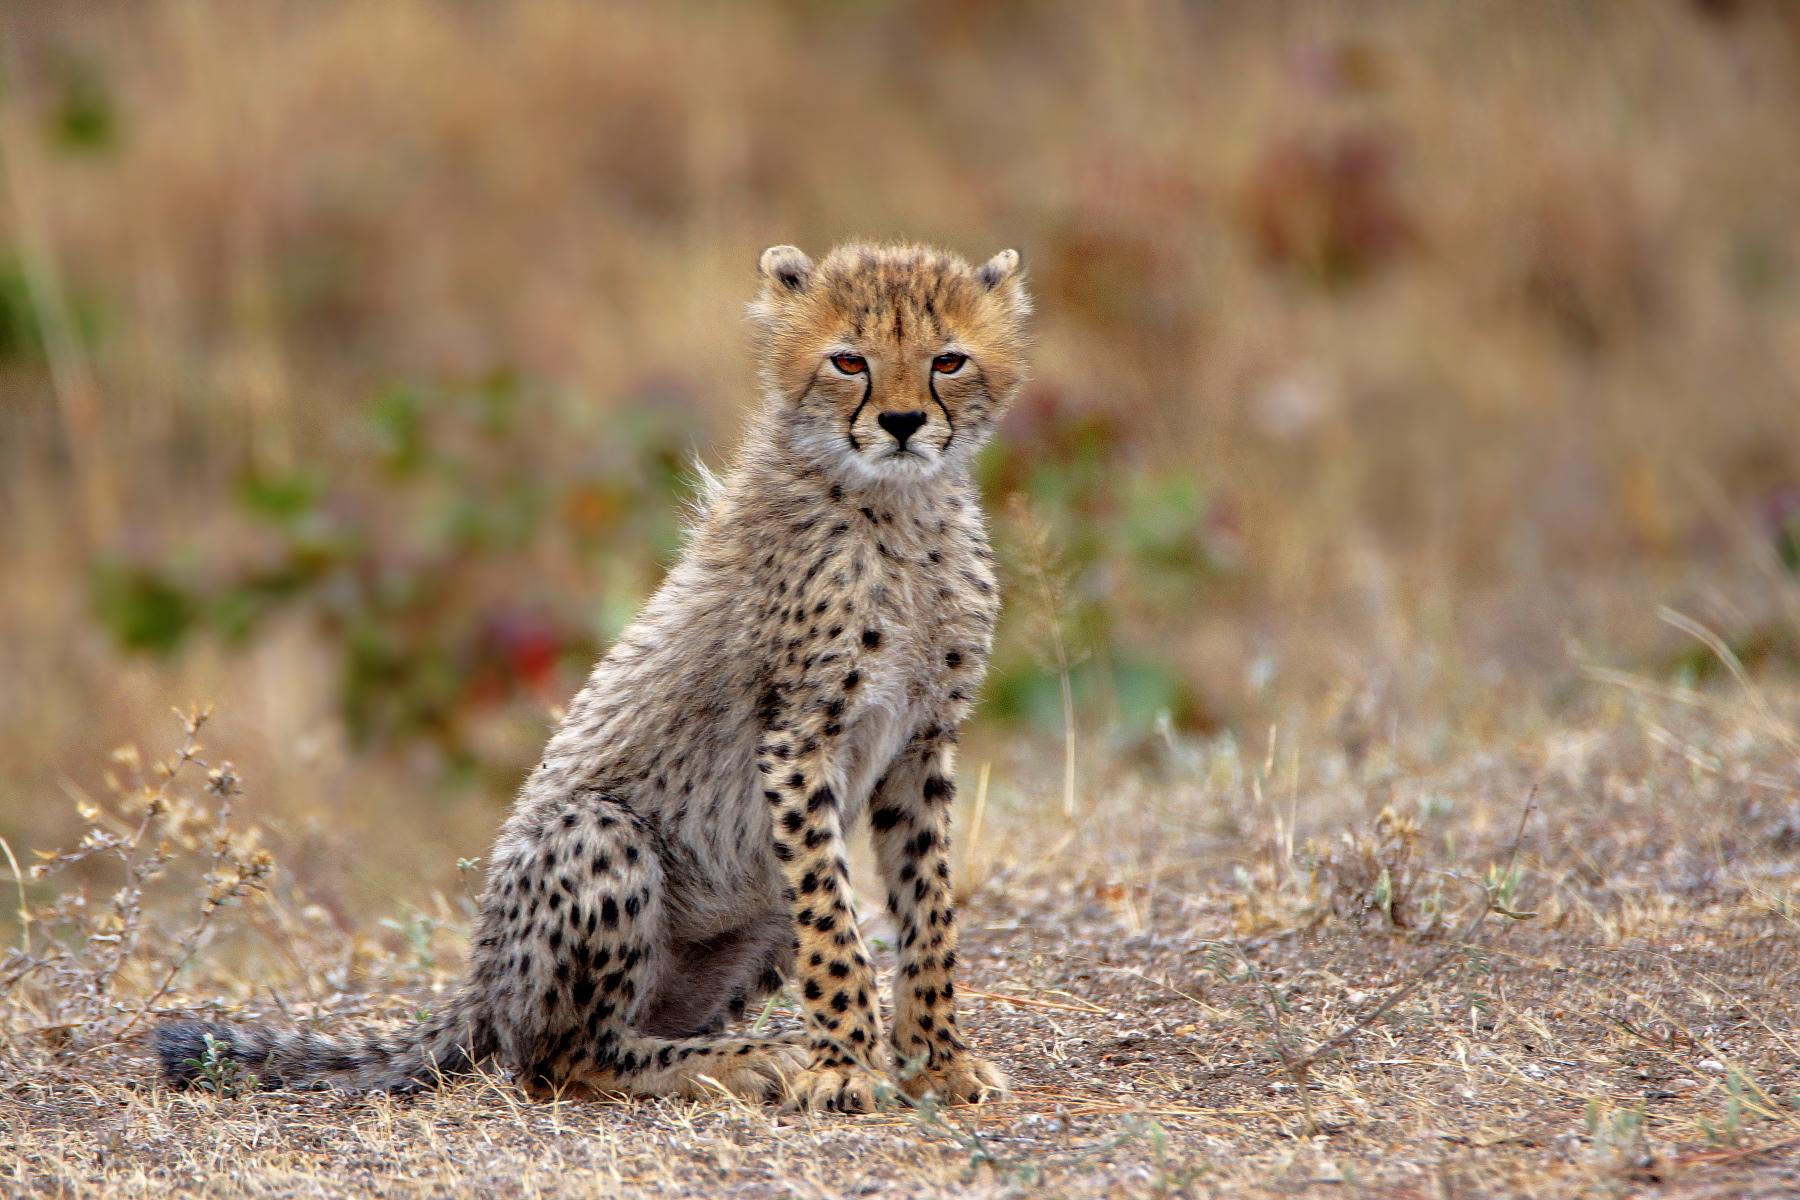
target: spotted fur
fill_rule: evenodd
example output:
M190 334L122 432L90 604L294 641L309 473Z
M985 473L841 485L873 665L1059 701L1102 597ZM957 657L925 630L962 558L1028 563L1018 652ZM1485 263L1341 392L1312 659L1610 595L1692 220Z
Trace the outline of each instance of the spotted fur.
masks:
M490 1062L511 1070L530 1094L702 1095L715 1087L824 1108L867 1111L894 1075L904 1093L967 1102L1004 1092L1003 1077L968 1050L955 1014L956 933L947 859L955 740L985 669L998 603L993 564L969 466L1022 379L1027 302L1016 253L1006 251L979 267L927 248L847 245L816 264L790 246L763 254L763 293L750 310L760 332L765 399L732 468L710 491L684 554L644 610L597 665L521 794L495 845L465 983L441 1013L405 1032L334 1037L231 1026L165 1025L156 1037L169 1080L189 1083L209 1032L268 1086L414 1088ZM852 911L845 838L866 818L899 940L891 1026L884 1038L871 959ZM723 1037L724 1025L793 974L807 1021L800 1040Z

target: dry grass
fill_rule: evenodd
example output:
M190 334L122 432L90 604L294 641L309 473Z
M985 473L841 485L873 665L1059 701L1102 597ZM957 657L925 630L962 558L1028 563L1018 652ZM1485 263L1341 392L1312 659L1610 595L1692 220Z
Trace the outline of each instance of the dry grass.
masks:
M1800 90L1800 23L1776 0L1202 4L1000 0L631 4L154 0L0 8L0 823L31 924L0 920L0 1190L78 1195L411 1193L1753 1195L1800 1189L1799 875L1800 451L1800 161L1789 151ZM464 709L428 712L437 738L361 742L335 666L353 624L330 587L232 637L206 628L165 657L128 653L92 618L106 570L151 565L213 597L331 548L346 577L425 580L427 633L468 626L510 654L542 626L592 650L654 582L676 523L676 459L729 446L750 381L739 314L760 249L856 234L936 239L972 255L1018 245L1039 301L1037 374L983 471L1012 579L989 705L965 742L961 859L972 1027L1020 1084L1016 1101L982 1111L791 1118L734 1105L526 1106L502 1079L415 1098L164 1093L138 1053L144 1023L167 1011L319 1022L408 1019L456 976L475 857L583 663L536 661L528 688L495 686L489 660L443 660ZM371 435L368 414L396 396L447 424L426 468ZM447 516L533 514L540 536L443 548ZM170 706L214 697L220 714L162 776ZM299 480L325 496L275 535L245 513ZM504 438L456 405L499 379L519 406ZM1414 981L1420 985L1336 1052L1307 1058ZM493 770L452 772L446 756L468 747Z
M980 843L966 847L967 1005L978 1040L1015 1078L1017 1098L985 1109L794 1117L736 1102L529 1105L502 1078L464 1082L424 1098L261 1094L222 1078L214 1095L164 1091L141 1052L141 1014L208 1012L273 1021L403 1020L440 996L460 957L467 905L402 917L385 940L361 921L343 934L252 847L258 836L203 812L252 805L191 766L122 787L121 808L200 835L154 851L167 880L104 910L85 890L45 909L5 966L3 1181L21 1192L111 1196L182 1189L211 1194L807 1194L1285 1195L1319 1183L1369 1195L1787 1194L1800 1131L1800 880L1794 873L1800 766L1786 740L1754 730L1750 706L1715 696L1712 712L1618 692L1586 720L1507 745L1381 743L1354 769L1339 752L1305 756L1298 776L1277 779L1274 754L1245 756L1230 740L1167 743L1144 780L1113 767L1066 833L1035 816L1059 794L1057 751L990 784ZM1354 870L1413 880L1376 919L1341 900ZM1410 931L1385 917L1438 879L1442 921ZM1362 1032L1297 1070L1300 1061L1438 967ZM1295 833L1346 847L1338 862L1293 851ZM1492 899L1506 911L1469 940L1467 919ZM130 829L88 845L134 861ZM1770 719L1793 720L1794 697L1757 698ZM216 899L262 861L214 920Z

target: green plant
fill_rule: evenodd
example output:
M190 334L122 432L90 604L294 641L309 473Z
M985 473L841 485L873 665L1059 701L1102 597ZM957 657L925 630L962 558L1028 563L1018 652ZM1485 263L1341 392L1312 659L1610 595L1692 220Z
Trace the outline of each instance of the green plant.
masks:
M258 1077L247 1069L244 1064L232 1058L230 1043L217 1039L209 1032L204 1034L204 1049L200 1057L186 1059L184 1063L196 1073L193 1085L220 1098L234 1098L256 1091L259 1086Z
M982 712L988 718L1060 731L1068 745L1073 714L1125 741L1148 738L1165 712L1172 727L1194 731L1214 724L1208 704L1156 646L1189 619L1200 592L1230 577L1234 559L1213 524L1208 494L1191 470L1147 466L1131 457L1129 442L1114 419L1071 410L1056 394L1031 394L1021 401L1022 414L983 455L978 474L991 508L1007 515L996 527L998 548L1015 601L1004 610Z
M487 767L516 774L524 763L483 762L471 732L483 712L521 703L541 712L562 696L646 591L677 538L676 511L686 491L675 427L662 417L627 422L612 457L563 474L543 470L544 431L558 421L557 410L510 373L498 372L460 385L382 388L368 402L343 461L305 463L287 472L250 471L233 494L234 551L218 553L199 541L150 558L102 558L92 569L93 610L123 648L172 655L200 632L243 645L278 613L302 613L337 662L339 710L355 743L367 746L434 744L451 768Z
M414 969L422 974L430 974L436 967L435 938L441 922L406 905L399 919L385 917L379 921L380 925L397 933L412 955Z

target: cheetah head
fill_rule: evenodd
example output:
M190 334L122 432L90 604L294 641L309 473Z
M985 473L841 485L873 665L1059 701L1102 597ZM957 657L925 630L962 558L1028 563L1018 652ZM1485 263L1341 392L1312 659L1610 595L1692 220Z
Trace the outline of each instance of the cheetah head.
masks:
M763 254L759 265L765 288L750 312L763 331L762 375L795 449L834 475L862 482L926 480L952 463L966 463L992 433L1023 379L1026 344L1024 324L1030 310L1017 252L1007 249L977 268L952 254L914 246L878 246L854 243L837 248L816 265L795 246L775 246Z

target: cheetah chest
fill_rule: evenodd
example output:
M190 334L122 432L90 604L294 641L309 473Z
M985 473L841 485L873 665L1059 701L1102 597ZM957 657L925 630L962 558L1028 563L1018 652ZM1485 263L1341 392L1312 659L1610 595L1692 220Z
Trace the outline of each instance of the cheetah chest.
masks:
M851 824L858 818L874 787L908 741L925 721L922 706L906 697L903 689L895 689L898 695L882 697L864 707L849 727L846 738L841 795L845 797L845 821Z
M924 731L958 723L963 692L955 690L956 702L946 700L959 682L951 675L979 676L984 650L966 635L967 618L963 613L914 613L887 626L887 639L879 663L865 666L862 693L846 727L840 794L845 798L847 822L856 821L874 788L911 739ZM951 655L963 669L956 672L946 666L946 653L953 647L967 645L962 655Z

